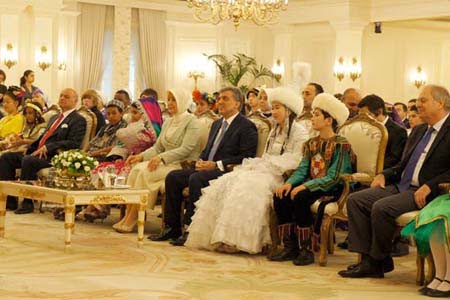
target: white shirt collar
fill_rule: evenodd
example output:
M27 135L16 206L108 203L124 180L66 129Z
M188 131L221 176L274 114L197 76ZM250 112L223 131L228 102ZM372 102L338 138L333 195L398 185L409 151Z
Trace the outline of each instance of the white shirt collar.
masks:
M387 121L388 123L389 117L386 116L384 120L382 121L383 125L386 125Z
M64 118L65 118L71 113L77 109L75 108L72 109L65 112L63 112Z
M449 113L447 113L446 116L439 121L433 125L434 130L435 128L436 133L439 132L445 122L449 116Z
M235 118L236 118L239 113L238 111L237 113L226 119L224 117L224 119L228 124L228 126L231 125L231 124Z

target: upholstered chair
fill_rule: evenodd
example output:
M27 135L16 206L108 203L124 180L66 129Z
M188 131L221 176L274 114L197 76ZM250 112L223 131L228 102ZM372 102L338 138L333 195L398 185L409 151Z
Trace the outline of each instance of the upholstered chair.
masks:
M253 114L249 116L249 120L251 120L255 125L257 129L258 135L258 143L256 157L260 157L263 155L265 148L267 139L272 127L272 124L270 120L266 117L262 115L258 114Z
M95 114L91 111L83 106L79 109L78 108L78 112L86 121L86 132L84 138L82 142L81 149L86 152L89 146L89 142L94 138L96 133L95 133L97 125L97 118Z
M43 115L44 120L48 123L51 117L60 113L61 113L61 110L58 105L54 104L53 103Z

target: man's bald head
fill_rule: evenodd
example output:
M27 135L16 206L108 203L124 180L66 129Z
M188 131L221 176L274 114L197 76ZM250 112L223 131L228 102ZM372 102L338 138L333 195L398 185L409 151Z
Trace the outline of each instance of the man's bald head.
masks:
M355 116L358 112L358 105L361 101L362 97L360 91L357 89L353 88L349 88L344 91L342 98L342 101L350 111L350 117Z
M70 88L66 88L61 91L58 104L59 106L62 110L64 112L75 108L77 104L78 100L78 95L76 91L74 89Z

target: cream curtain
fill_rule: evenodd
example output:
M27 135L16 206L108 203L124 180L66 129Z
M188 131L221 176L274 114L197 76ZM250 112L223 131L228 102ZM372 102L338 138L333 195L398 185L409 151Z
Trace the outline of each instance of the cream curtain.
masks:
M138 13L139 27L139 36L138 34L140 55L138 56L136 78L139 86L141 90L145 88L154 88L158 93L160 98L163 98L166 89L165 85L166 63L166 26L165 22L167 13L163 12L144 9L139 9Z
M81 13L78 20L77 43L78 54L77 57L78 63L76 64L78 67L77 74L77 88L80 93L89 88L100 89L101 79L103 72L103 49L105 28L107 11L107 6L83 3L79 3L79 7Z

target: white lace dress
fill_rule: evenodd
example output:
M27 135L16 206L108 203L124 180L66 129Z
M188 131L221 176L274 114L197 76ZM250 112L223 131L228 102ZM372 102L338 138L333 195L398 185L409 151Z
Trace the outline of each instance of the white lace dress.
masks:
M290 137L285 144L286 133L279 133L271 140L273 133L269 134L268 148L265 154L260 158L245 159L241 165L235 168L233 172L228 173L215 180L210 181L210 185L202 190L202 195L196 204L196 211L189 229L189 236L185 245L189 247L213 250L223 243L252 254L261 252L263 247L271 243L269 223L269 215L273 197L273 190L284 182L282 174L287 170L296 168L301 160L303 144L309 138L307 129L299 123L293 122ZM280 154L284 144L284 153Z

